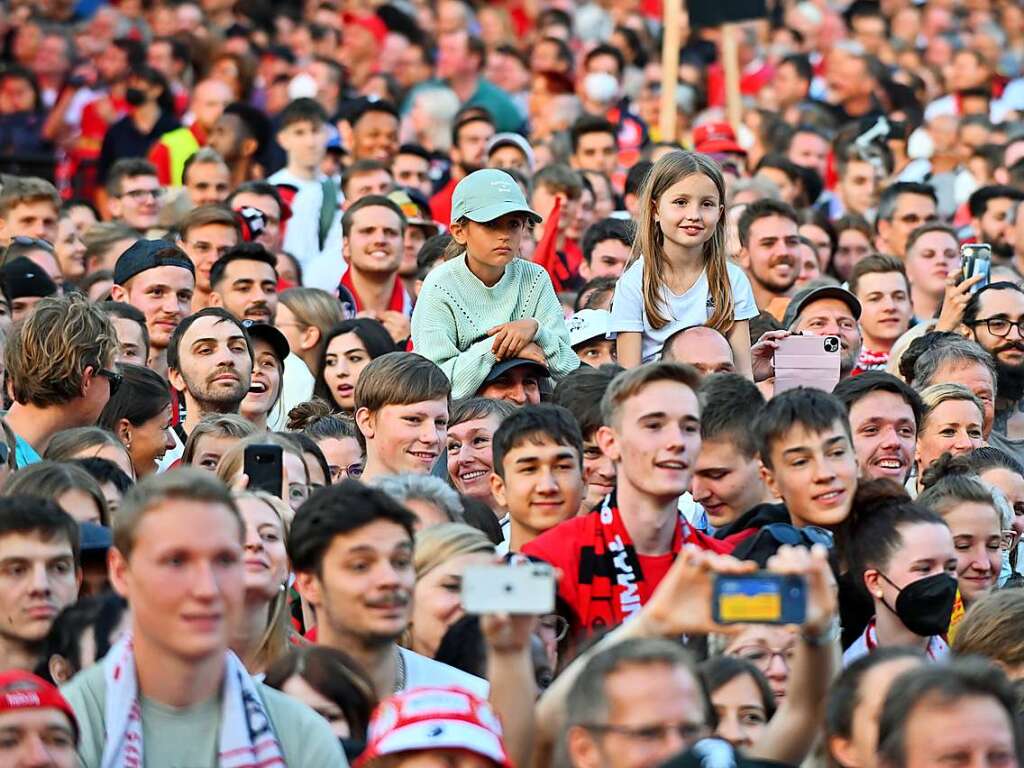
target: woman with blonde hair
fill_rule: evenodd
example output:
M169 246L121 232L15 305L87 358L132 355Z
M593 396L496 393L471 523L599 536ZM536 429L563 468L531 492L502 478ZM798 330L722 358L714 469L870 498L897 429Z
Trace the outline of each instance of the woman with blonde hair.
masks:
M251 674L260 674L288 651L292 632L287 591L290 569L285 543L290 510L282 501L267 493L246 491L234 494L245 526L244 545L245 587L244 617L231 638L230 647L241 659Z
M313 377L318 373L323 352L321 343L331 328L347 319L342 304L336 297L321 289L308 287L295 287L280 293L275 325L287 338L292 353L304 361Z
M182 465L192 465L214 473L222 456L238 441L256 433L256 427L250 422L237 414L209 414L202 418L190 434L186 443L181 461Z
M993 592L979 599L961 621L952 646L953 653L959 656L974 655L985 657L1001 667L1012 681L1024 681L1024 636L1020 631L1024 623L1024 589L1006 589Z
M918 429L918 436L915 457L915 464L918 492L922 487L922 478L928 467L946 452L955 456L968 453L985 444L983 433L984 410L981 402L970 390L959 384L944 383L930 386L921 392L924 409Z
M447 629L463 615L460 596L463 571L468 567L493 563L495 556L495 546L481 531L461 523L446 523L420 530L416 535L414 553L414 567L416 574L412 616L405 644L407 648L430 658L434 657Z
M309 475L301 447L286 435L274 433L256 433L241 440L227 450L221 458L217 466L216 474L225 484L234 487L244 472L244 449L251 445L275 445L282 448L282 486L281 497L294 512L308 498L310 481Z

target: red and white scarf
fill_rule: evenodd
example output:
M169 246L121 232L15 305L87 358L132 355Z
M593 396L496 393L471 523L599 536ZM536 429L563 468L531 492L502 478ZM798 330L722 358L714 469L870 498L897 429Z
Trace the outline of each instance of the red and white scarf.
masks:
M222 768L272 768L286 765L281 749L255 683L235 654L227 650L225 666L217 767ZM144 765L143 727L131 633L127 633L111 649L103 661L106 686L105 719L105 741L101 768L137 768Z

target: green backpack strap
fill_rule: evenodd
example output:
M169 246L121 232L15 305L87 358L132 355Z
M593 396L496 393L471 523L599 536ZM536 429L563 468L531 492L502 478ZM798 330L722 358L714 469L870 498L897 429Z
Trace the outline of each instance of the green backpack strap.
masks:
M322 202L320 210L319 231L319 245L322 252L339 206L338 191L332 179L328 178L321 181L322 193Z

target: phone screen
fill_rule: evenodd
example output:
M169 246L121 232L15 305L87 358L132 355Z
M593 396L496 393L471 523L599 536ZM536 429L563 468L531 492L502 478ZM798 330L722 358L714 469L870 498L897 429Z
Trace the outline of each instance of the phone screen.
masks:
M738 576L716 576L713 593L713 619L720 623L753 623L798 624L803 622L806 611L806 585L802 578L761 572L757 574Z

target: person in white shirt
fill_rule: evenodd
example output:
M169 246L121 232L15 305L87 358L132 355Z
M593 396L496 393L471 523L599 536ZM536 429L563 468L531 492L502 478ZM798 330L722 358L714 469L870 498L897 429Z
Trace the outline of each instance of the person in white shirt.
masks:
M287 154L287 165L267 179L275 186L294 189L294 197L289 201L292 215L286 227L283 242L284 250L299 259L306 285L333 291L346 268L342 253L340 197L336 184L319 171L327 146L327 115L314 99L300 98L289 103L279 117L278 141Z
M459 686L486 698L490 688L486 681L398 646L398 640L409 626L414 586L413 541L416 518L410 511L382 491L349 479L342 483L322 488L300 507L290 529L287 545L299 592L317 612L317 643L344 651L357 661L372 681L381 700L399 692L421 686Z

